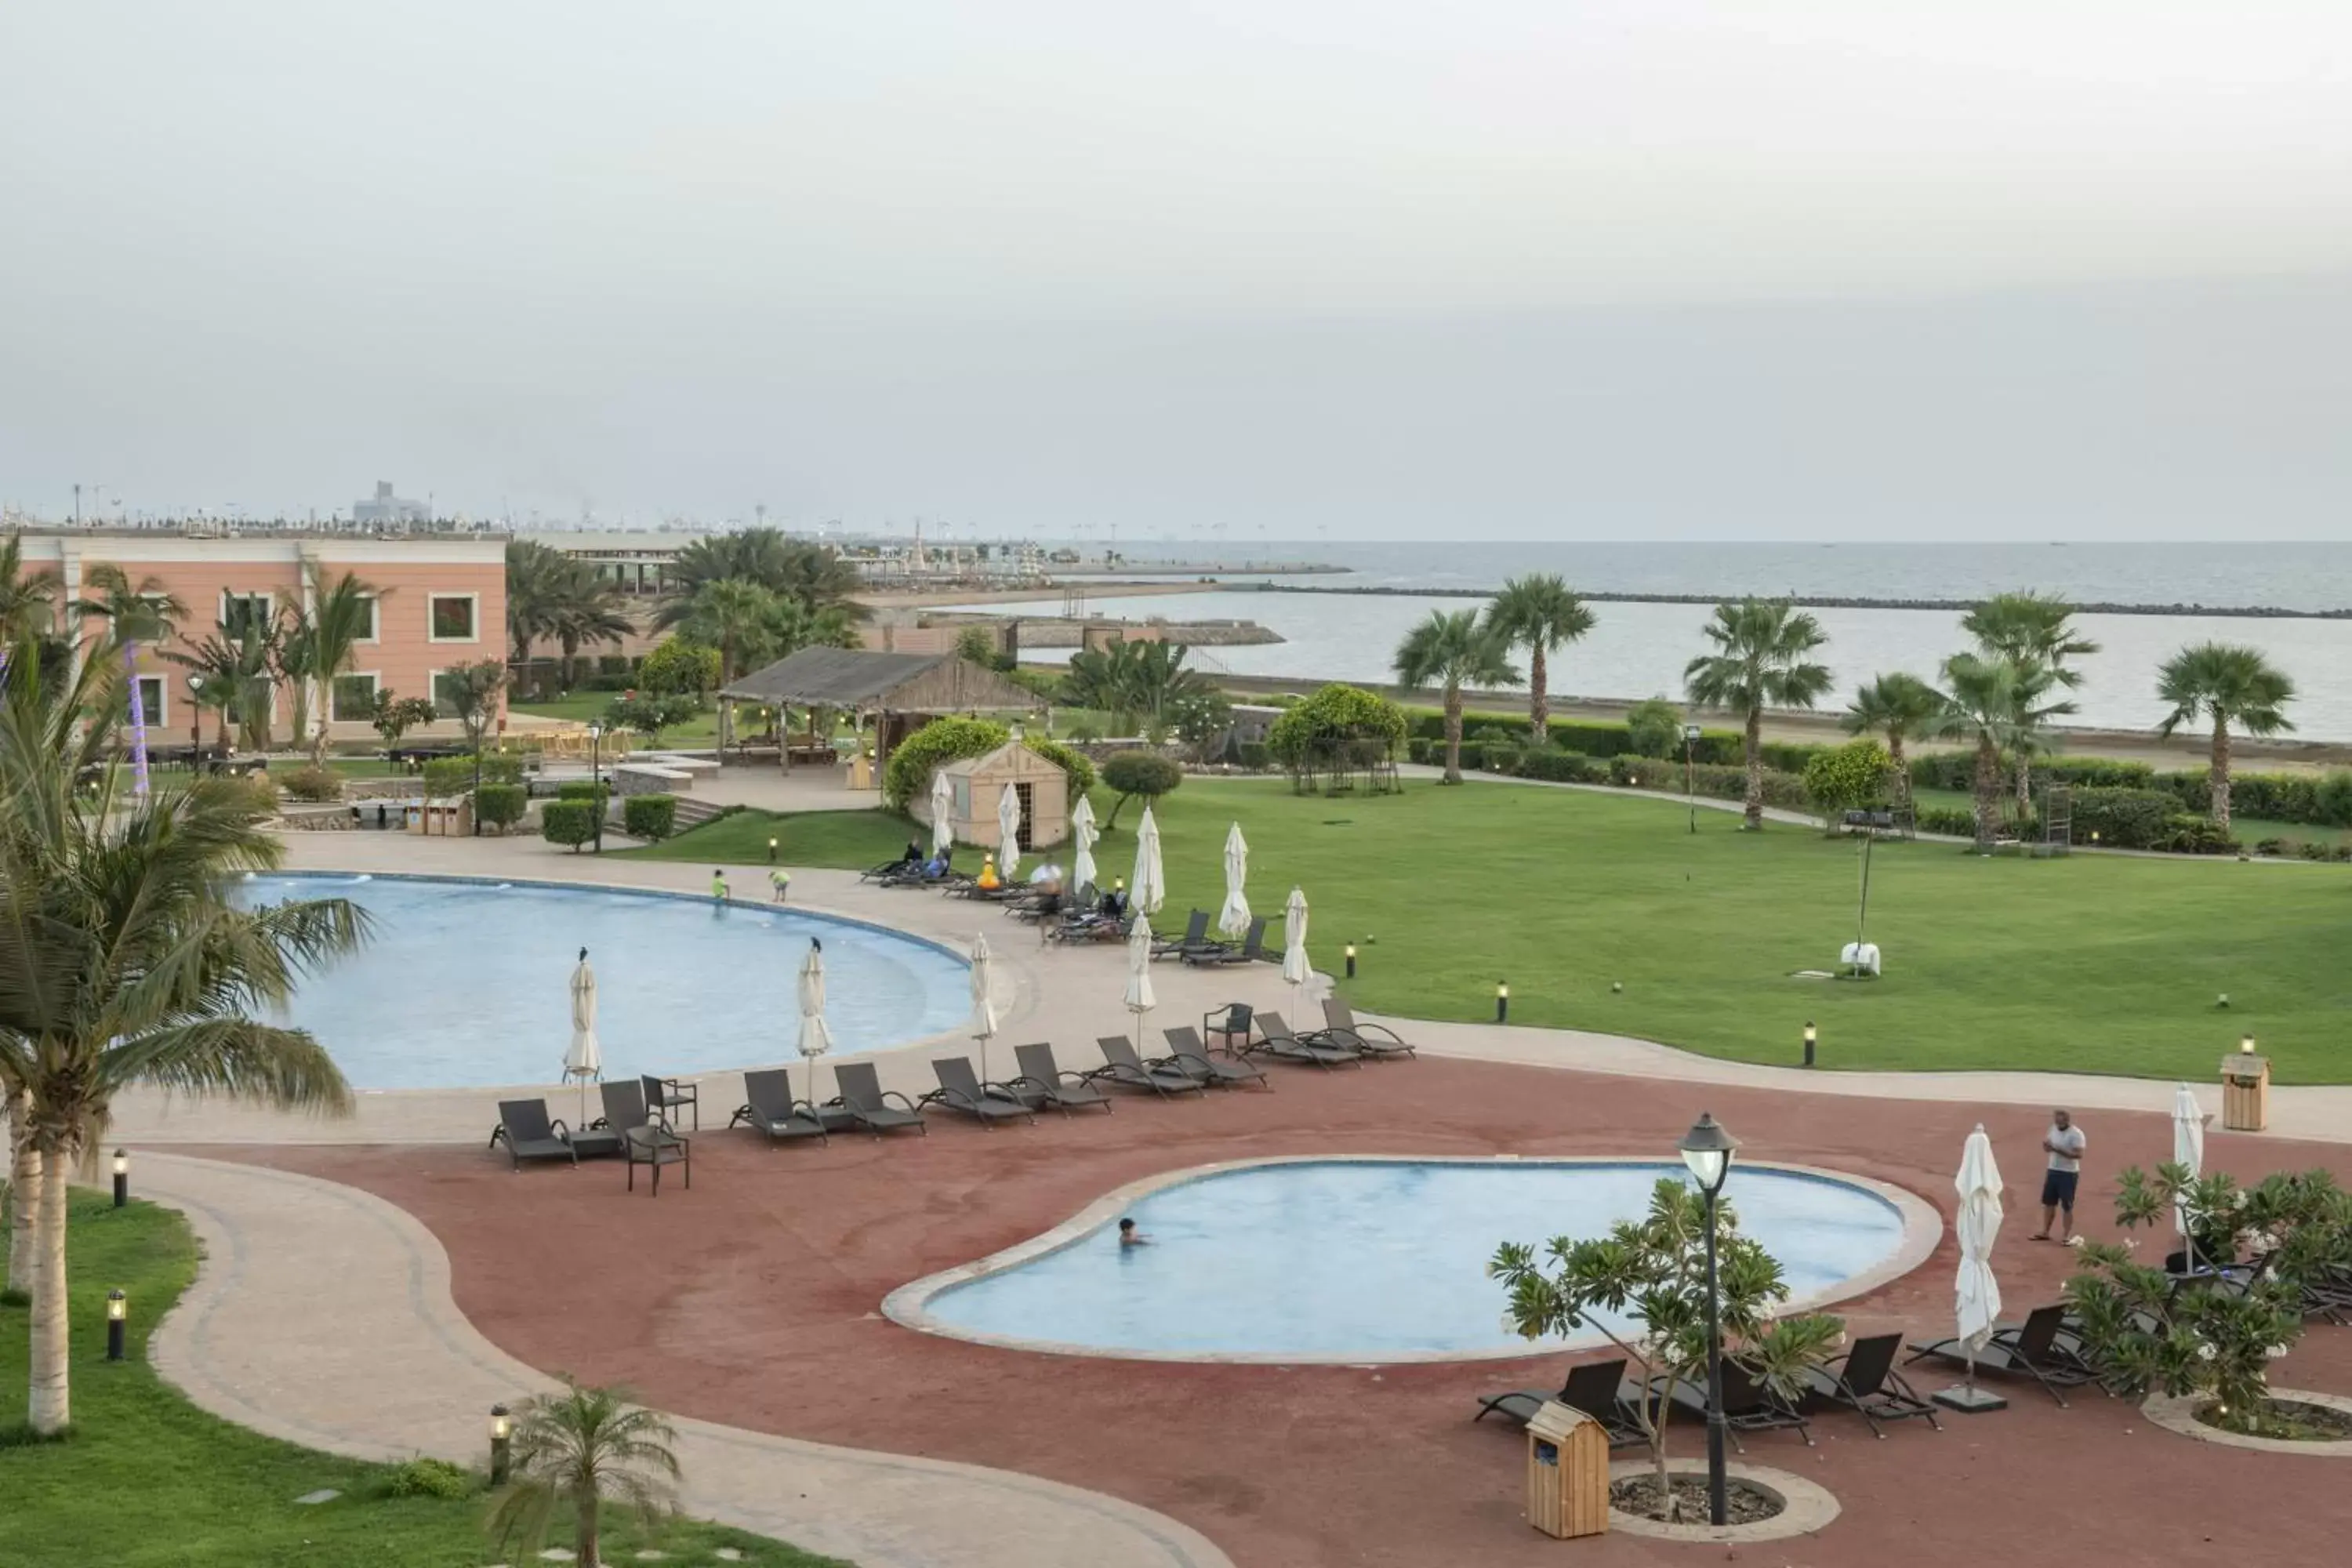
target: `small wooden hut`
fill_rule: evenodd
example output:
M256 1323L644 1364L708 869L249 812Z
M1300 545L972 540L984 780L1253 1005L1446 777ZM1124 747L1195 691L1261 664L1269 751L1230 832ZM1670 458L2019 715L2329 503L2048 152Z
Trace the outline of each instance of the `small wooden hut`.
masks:
M997 814L1005 786L1013 787L1021 805L1020 846L1024 853L1062 843L1069 835L1069 780L1064 769L1016 740L992 752L942 764L939 772L949 779L951 793L950 828L957 840L994 851L1002 842ZM916 816L928 822L931 809L928 792L919 792L910 806Z
M872 728L877 778L899 740L940 715L1022 714L1042 710L1042 700L1002 674L952 654L895 653L825 647L805 648L724 686L717 695L722 706L740 702L781 709L789 707L851 713L861 731ZM790 746L780 748L782 764L790 771Z

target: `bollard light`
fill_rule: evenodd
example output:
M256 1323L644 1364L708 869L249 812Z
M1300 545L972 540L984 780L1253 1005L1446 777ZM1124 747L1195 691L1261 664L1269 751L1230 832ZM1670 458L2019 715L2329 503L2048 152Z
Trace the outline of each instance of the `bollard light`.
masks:
M509 1407L502 1403L492 1405L490 1413L490 1481L493 1486L504 1485L509 1478L511 1425Z
M119 1209L128 1205L128 1155L125 1150L117 1148L112 1158L112 1190L113 1206Z
M1808 1068L1814 1067L1817 1037L1817 1030L1814 1023L1809 1019L1804 1026L1802 1037L1803 1057L1803 1065Z
M2250 1033L2242 1036L2240 1047L2240 1053L2249 1055L2253 1054L2256 1048L2255 1037Z
M769 863L772 865L777 861L779 843L776 837L771 837L767 843Z
M1345 977L1350 979L1356 978L1357 971L1357 950L1354 943L1350 942L1344 946L1345 970Z
M1507 1022L1507 1012L1509 994L1507 983L1498 982L1496 990L1496 1023L1500 1024Z
M126 1293L119 1288L110 1291L107 1299L107 1361L122 1362L125 1356L128 1304Z

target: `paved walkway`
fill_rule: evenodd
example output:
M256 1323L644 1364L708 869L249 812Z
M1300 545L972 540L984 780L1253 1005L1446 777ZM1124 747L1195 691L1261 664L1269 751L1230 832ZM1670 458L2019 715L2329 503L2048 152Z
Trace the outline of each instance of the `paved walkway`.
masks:
M430 1454L466 1463L483 1459L489 1406L552 1386L549 1379L494 1347L454 1307L448 1259L434 1236L402 1209L356 1189L288 1172L152 1153L139 1163L141 1194L187 1213L206 1254L197 1282L151 1341L157 1369L206 1410L303 1446L383 1461ZM701 1421L679 1420L687 1512L849 1559L863 1568L1231 1568L1227 1557L1196 1531L1160 1514L1099 1493L1003 1470L799 1441Z

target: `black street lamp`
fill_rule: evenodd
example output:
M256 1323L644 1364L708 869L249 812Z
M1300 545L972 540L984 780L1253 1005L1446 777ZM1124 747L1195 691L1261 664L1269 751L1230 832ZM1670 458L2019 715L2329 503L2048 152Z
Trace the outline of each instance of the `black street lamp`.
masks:
M489 1473L490 1483L493 1487L505 1485L509 1478L511 1422L509 1407L502 1403L493 1405L490 1414L490 1452Z
M593 853L601 854L601 842L604 814L601 788L601 745L602 725L593 723L588 727L592 743L592 810L593 814Z
M1718 1526L1727 1523L1725 1416L1721 1366L1721 1333L1717 1239L1717 1201L1727 1181L1737 1143L1708 1113L1704 1113L1679 1142L1678 1149L1704 1194L1706 1259L1707 1321L1707 1424L1710 1523Z

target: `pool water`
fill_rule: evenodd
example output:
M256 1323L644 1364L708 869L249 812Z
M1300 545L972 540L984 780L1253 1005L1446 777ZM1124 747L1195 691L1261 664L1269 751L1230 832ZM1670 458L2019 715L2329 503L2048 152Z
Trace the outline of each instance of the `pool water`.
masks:
M301 983L285 1019L314 1032L356 1089L391 1089L557 1083L571 1037L569 978L583 945L598 977L598 1032L607 1079L652 1071L665 1076L798 1060L797 973L812 936L822 941L827 966L827 1016L838 1052L886 1049L953 1028L970 1011L967 964L938 946L874 927L778 909L715 906L707 900L587 889L400 877L257 876L236 889L248 905L326 896L348 897L374 917L369 945Z
M1144 1355L1215 1354L1369 1361L1401 1355L1483 1354L1532 1346L1504 1327L1505 1293L1484 1271L1498 1244L1590 1237L1644 1212L1658 1177L1684 1174L1681 1163L1313 1162L1265 1164L1182 1182L1139 1199L1126 1210L1152 1245L1121 1248L1113 1218L1072 1242L1004 1271L944 1289L926 1303L934 1328L986 1338L1058 1342L1057 1347ZM1817 1294L1892 1258L1904 1240L1903 1215L1887 1199L1853 1184L1795 1173L1741 1168L1726 1192L1744 1230L1779 1259L1794 1297Z

